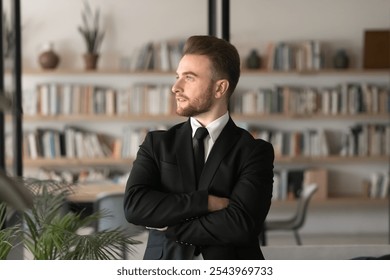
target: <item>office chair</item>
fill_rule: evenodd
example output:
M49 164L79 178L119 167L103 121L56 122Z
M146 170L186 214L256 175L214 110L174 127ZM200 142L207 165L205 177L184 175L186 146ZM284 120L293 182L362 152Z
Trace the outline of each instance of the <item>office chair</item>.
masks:
M96 231L110 230L118 228L126 230L131 236L135 236L142 232L145 228L131 224L125 218L123 205L124 193L122 192L106 192L98 195L96 200L94 206L95 211L105 211L109 213L98 220L96 224ZM123 248L122 253L123 259L126 259L126 248Z
M311 184L304 186L298 199L296 211L293 217L283 220L266 220L259 238L262 242L262 245L266 245L266 231L285 231L292 230L294 234L297 245L302 245L301 239L298 230L303 227L306 219L308 206L313 194L317 191L318 187L316 184Z

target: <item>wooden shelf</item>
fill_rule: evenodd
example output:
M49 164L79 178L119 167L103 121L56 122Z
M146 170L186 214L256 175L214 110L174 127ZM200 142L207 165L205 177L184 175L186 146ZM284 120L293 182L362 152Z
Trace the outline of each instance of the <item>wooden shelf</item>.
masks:
M160 71L156 70L150 71L132 71L116 69L104 69L92 70L88 71L83 69L65 69L45 70L36 68L38 69L24 69L22 75L43 75L47 76L76 75L149 75L170 76L174 75L174 71ZM328 69L300 71L296 70L288 71L271 71L264 69L258 69L254 70L248 69L242 69L242 75L293 75L291 76L300 75L306 76L317 75L377 75L390 74L390 69L354 69Z
M94 184L89 183L85 184L76 185L73 189L73 193L68 196L68 200L74 203L92 203L96 201L98 197L106 193L114 193L121 192L121 193L125 191L125 185L108 183L106 184L100 184L98 183Z
M125 159L117 158L56 158L52 159L44 158L39 158L35 159L23 159L25 167L38 168L48 168L71 167L97 167L101 166L110 167L122 167L131 166L133 159L129 158ZM330 157L312 157L298 156L296 157L276 157L275 163L280 164L289 164L293 163L304 164L311 164L315 163L320 164L365 164L377 162L378 163L390 163L390 157L386 156L377 156L355 157L329 156ZM9 165L13 162L7 159L7 164Z
M24 164L26 167L39 168L46 168L50 167L54 168L63 167L96 167L103 166L107 167L107 166L111 167L118 166L131 166L133 159L107 158L72 158L74 159L66 158L56 158L54 159L40 158L37 159L24 159Z
M57 69L53 70L33 69L25 69L22 74L25 75L49 76L79 75L89 76L96 75L151 75L166 76L170 76L174 75L174 71L130 71L115 69L102 69L94 70L72 69Z
M390 114L372 114L360 113L362 114L346 115L339 115L341 114L333 115L316 114L310 115L288 114L261 114L263 115L255 114L251 115L245 114L232 114L233 119L237 121L248 121L265 120L269 121L270 120L275 121L279 120L283 121L288 120L296 120L300 121L305 120L337 120L335 121L344 120L354 120L358 121L373 120L389 120Z
M335 209L342 208L342 210L349 209L353 209L358 206L360 209L371 208L383 208L385 209L388 203L388 198L371 198L363 196L351 196L349 197L343 196L341 197L328 197L327 199L317 200L313 200L310 204L310 209ZM291 209L291 211L295 211L297 202L297 200L291 199L285 200L272 200L272 210L279 209Z
M99 122L125 122L129 121L136 122L153 122L157 121L167 123L172 123L184 121L187 119L176 115L114 115L82 114L80 115L37 115L33 116L29 115L24 115L22 119L26 122L35 122L56 121L65 122L76 121ZM390 120L390 114L368 114L342 115L319 115L277 114L256 114L250 115L234 114L233 112L232 117L235 121L240 122L267 121L276 121L295 120L299 121L306 120L327 120L338 121L342 120L363 121L381 120L386 121ZM6 116L7 121L10 121L10 116Z
M256 70L244 69L242 70L242 74L245 75L249 74L252 75L289 75L293 76L300 75L304 76L319 75L386 75L390 75L390 69L359 69L355 68L345 69L332 69L328 69L314 70L305 70L301 71L297 70L287 71L271 71L263 69Z
M26 122L31 122L54 121L69 122L74 121L103 122L118 122L116 121L125 122L131 121L134 122L156 122L156 121L169 123L183 121L183 117L178 116L174 115L109 115L87 114L83 114L81 115L56 115L46 116L42 115L28 116L24 115L23 120Z
M284 164L299 163L303 164L308 163L334 164L345 164L347 163L364 164L376 162L381 163L390 163L390 156L357 156L353 157L351 156L347 157L341 156L336 156L332 155L327 157L307 157L303 156L289 157L276 157L275 162L277 163Z

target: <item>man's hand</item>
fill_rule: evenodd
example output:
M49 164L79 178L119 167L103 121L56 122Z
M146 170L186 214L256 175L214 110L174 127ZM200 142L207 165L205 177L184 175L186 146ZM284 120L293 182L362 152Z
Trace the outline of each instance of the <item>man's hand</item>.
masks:
M214 196L212 195L208 195L208 211L211 212L212 212L224 209L225 207L226 209L229 204L229 199L227 198Z

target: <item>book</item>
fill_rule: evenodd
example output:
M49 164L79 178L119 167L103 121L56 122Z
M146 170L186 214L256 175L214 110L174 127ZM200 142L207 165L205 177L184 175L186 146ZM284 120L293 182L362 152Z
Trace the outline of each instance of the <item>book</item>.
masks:
M381 182L383 175L377 172L373 173L372 173L370 177L370 192L369 194L370 198L378 198L380 193L380 188Z
M58 86L56 83L50 83L49 85L48 83L49 93L49 114L52 115L58 115L60 111L60 99L59 95Z
M379 172L375 172L371 174L370 178L369 187L369 191L368 193L369 197L375 199L380 198L384 198L388 197L389 193L389 174Z
M299 196L303 186L304 174L305 171L303 169L300 169L296 170L289 170L287 176L287 187L288 197L293 198L298 198Z
M363 64L364 68L369 69L381 69L390 68L390 55L389 51L390 47L390 29L381 29L383 30L377 29L379 30L366 30L364 33L364 43L363 60Z
M23 113L26 115L33 116L39 114L38 107L39 107L38 98L38 91L36 90L26 90L22 96L23 100Z
M28 152L28 157L32 159L37 159L39 156L37 141L37 137L36 133L32 132L27 132L27 138Z
M313 200L326 200L328 197L328 170L323 168L312 168L314 169L309 169L305 170L304 175L303 183L304 185L308 185L312 183L316 184L318 188L316 192L313 196Z
M105 107L104 111L106 115L114 115L117 113L116 104L116 95L117 95L115 90L111 88L107 88L105 91Z
M38 133L39 140L42 148L38 150L42 151L42 156L45 158L57 158L62 156L62 145L64 145L60 142L62 141L60 133L61 132L54 129L44 129L40 128Z
M71 115L72 113L73 95L72 90L73 92L72 85L67 83L62 83L64 84L59 85L61 96L61 106L60 113L64 115Z
M266 63L265 61L266 69L270 71L275 70L275 66L274 68L275 62L275 45L273 42L269 42L267 45L266 50L266 56L265 54Z
M41 115L46 116L50 114L50 95L49 90L50 92L49 85L50 84L40 84L37 86L38 98L38 110L37 110Z
M172 68L170 63L169 52L169 46L167 41L161 41L159 45L159 49L160 65L159 70L164 71L170 71Z
M384 198L388 197L389 193L390 184L389 175L390 174L383 174L383 178L382 183L380 194L379 193L380 198Z

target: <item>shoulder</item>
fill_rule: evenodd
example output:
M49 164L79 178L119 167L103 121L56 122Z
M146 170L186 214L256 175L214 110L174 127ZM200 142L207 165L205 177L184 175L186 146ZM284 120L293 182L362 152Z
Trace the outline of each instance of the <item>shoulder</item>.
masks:
M153 146L163 143L173 143L177 137L178 135L183 134L183 130L184 132L187 125L188 125L187 122L183 122L175 125L171 127L166 130L157 130L149 131L146 135L144 143L146 143Z
M241 143L245 146L247 150L252 151L258 151L260 150L264 152L268 151L269 152L273 154L273 147L271 143L262 139L256 138L247 130L238 126L235 126L235 129L240 136L239 138Z
M175 125L165 130L152 130L148 132L146 136L158 139L163 138L175 136L178 132L180 132L186 124L186 122L184 122Z

